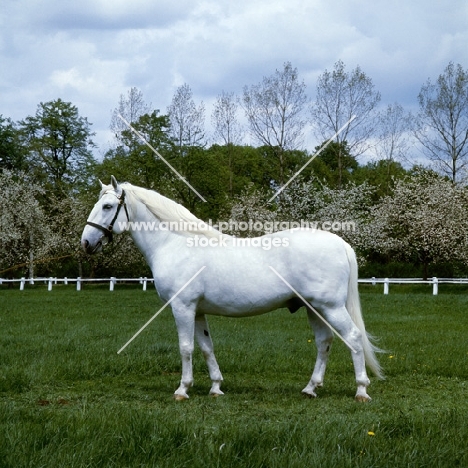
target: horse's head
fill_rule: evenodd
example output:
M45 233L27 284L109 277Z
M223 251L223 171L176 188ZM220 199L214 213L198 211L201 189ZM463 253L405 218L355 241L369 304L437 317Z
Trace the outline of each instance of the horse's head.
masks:
M102 247L113 240L113 234L120 234L124 230L120 224L129 220L125 197L125 192L116 180L114 176L111 176L111 185L107 186L101 183L101 194L99 199L92 210L82 234L81 243L83 249L86 253L93 254L101 251Z

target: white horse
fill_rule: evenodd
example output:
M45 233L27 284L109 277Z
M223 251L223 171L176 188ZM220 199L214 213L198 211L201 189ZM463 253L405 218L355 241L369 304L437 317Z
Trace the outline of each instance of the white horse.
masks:
M302 306L306 306L309 322L314 332L318 353L311 379L302 392L305 396L316 397L316 388L322 386L328 357L333 339L333 328L352 350L357 386L356 401L368 401L367 387L370 383L366 371L366 363L377 377L383 378L375 353L378 349L371 343L362 318L358 291L356 258L353 249L338 236L325 231L296 229L278 232L239 243L240 239L225 235L214 229L203 229L202 222L182 206L155 192L124 183L118 184L112 175L111 185L102 187L99 199L90 214L82 235L82 248L90 254L100 251L103 245L112 240L112 234L130 230L134 241L143 254L152 271L157 292L164 301L172 300L171 305L177 327L182 365L182 378L174 396L178 400L188 399L188 389L193 385L192 357L195 337L204 355L212 383L210 394L216 396L224 394L220 388L223 378L214 354L212 341L205 315L219 315L233 317L253 316L287 306L292 313ZM182 232L173 228L183 223L185 228Z

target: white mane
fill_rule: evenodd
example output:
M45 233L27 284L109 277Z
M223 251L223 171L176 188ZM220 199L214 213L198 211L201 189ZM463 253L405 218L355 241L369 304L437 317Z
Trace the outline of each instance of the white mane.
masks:
M170 223L176 223L180 232L190 235L202 235L208 237L221 237L222 233L213 228L202 220L198 218L183 206L167 198L155 191L146 189L127 183L122 183L121 186L131 196L126 199L131 211L132 209L133 198L143 203L152 214L162 222L166 223L169 229Z

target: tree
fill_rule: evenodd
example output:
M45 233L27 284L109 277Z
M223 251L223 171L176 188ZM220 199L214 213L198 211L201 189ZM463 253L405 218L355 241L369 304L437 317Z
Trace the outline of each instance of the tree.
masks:
M392 160L382 160L371 161L363 166L359 166L353 173L352 179L355 184L361 184L365 182L374 188L374 201L376 202L386 195L390 195L393 191L397 180L405 178L408 174L407 170L399 162Z
M323 180L325 180L330 187L337 188L342 188L351 180L353 172L358 168L358 163L355 157L349 153L350 151L346 141L340 142L333 141L327 145L325 149L320 153L320 157L315 160L316 164L311 166L317 176L321 176ZM317 167L318 162L322 163L326 170ZM322 145L316 147L315 150L319 151Z
M313 177L308 180L296 179L286 193L277 213L277 217L282 220L295 221L307 221L311 227L330 231L342 237L355 248L361 248L361 230L368 221L369 214L372 203L374 189L366 183L359 184L349 183L342 188L330 187Z
M118 107L112 112L110 128L119 142L122 143L122 132L128 130L128 125L119 117L121 116L130 124L137 122L139 118L145 114L149 114L151 105L146 104L143 98L143 94L137 87L131 87L126 96L121 93Z
M423 277L427 279L429 265L445 263L468 265L468 194L466 189L453 185L451 181L441 177L434 172L418 168L407 180L398 180L392 195L387 196L371 210L370 222L365 227L365 244L369 253L374 252L393 259L412 263L422 268Z
M92 168L95 161L90 149L95 146L91 139L93 134L86 118L80 116L77 108L71 104L58 99L58 100L39 104L35 117L28 117L20 124L24 139L24 144L28 152L28 159L35 176L39 180L43 180L46 187L50 188L57 194L64 194L69 190L80 185L88 185Z
M411 127L411 116L407 114L401 105L396 102L387 106L387 108L378 115L378 126L377 135L378 141L374 149L378 159L389 161L402 161L406 160L409 141L409 137L408 133Z
M145 142L135 135L128 127L121 132L120 139L121 144L107 152L101 164L97 165L96 174L103 180L108 180L112 174L120 181L126 180L135 184L150 188L156 188L159 192L173 175L166 165ZM159 115L159 111L155 110L150 114L143 114L131 125L144 139L164 157L169 158L172 153L172 143L169 133L169 117L164 115Z
M38 259L43 260L59 243L59 238L53 230L45 213L39 204L38 197L45 191L42 187L29 181L25 173L19 172L15 174L5 169L0 175L0 187L2 187L2 208L0 212L0 272L15 271L13 267L23 265L23 271L28 269L30 278L34 277L35 263Z
M190 185L205 197L201 188L195 180L202 176L203 168L202 164L205 141L204 125L205 121L205 108L203 102L197 106L194 101L192 91L188 84L184 84L177 89L167 111L170 123L170 133L174 146L174 166ZM178 177L175 177L173 186L175 191L175 197L191 211L197 211L197 207L201 201L200 197Z
M21 145L21 140L19 131L16 125L9 118L5 118L0 114L0 169L17 170L26 170L25 152L24 149Z
M322 184L313 176L309 181L302 178L296 179L290 184L290 188L284 195L281 203L274 212L266 201L271 197L271 191L263 189L258 189L252 184L236 197L228 217L232 224L231 234L250 237L262 235L269 232L288 229L294 227L328 230L339 235L356 247L361 247L361 229L367 223L372 200L373 188L366 184L357 185L349 184L341 189L334 189Z
M205 119L205 110L203 102L197 107L193 99L192 91L188 84L184 84L177 89L173 98L167 110L170 122L170 129L172 137L179 151L182 156L189 147L203 147L205 143L204 125Z
M316 99L311 108L312 124L314 125L316 136L322 140L327 140L336 134L335 141L340 144L346 142L350 153L357 157L369 149L370 139L376 128L376 108L380 100L380 93L374 90L374 86L371 79L358 67L348 73L342 60L335 63L333 72L327 70L318 78ZM339 186L342 182L341 178L344 170L342 166L342 153L338 153L338 162ZM349 125L344 126L353 118Z
M93 205L89 195L91 191L87 191L82 195L75 194L60 197L48 196L48 215L50 226L58 240L53 251L54 257L63 260L54 262L53 272L56 276L59 271L76 276L83 277L83 260L86 256L80 247L82 230L86 224L87 217Z
M437 166L442 172L450 176L453 183L461 178L461 172L468 166L468 70L464 70L460 64L455 65L451 62L437 79L437 83L433 84L429 78L422 87L418 97L420 109L414 131L415 136L422 145L426 154Z
M214 129L214 133L215 139L220 141L227 146L240 144L242 136L242 128L238 120L238 102L234 94L223 91L217 98L211 118Z
M212 121L214 128L214 134L216 139L222 141L226 148L227 152L229 175L229 193L232 198L233 192L233 159L235 152L235 145L240 144L242 133L242 128L237 118L238 104L233 93L227 93L223 91L218 97L213 110L212 117Z
M270 195L269 190L259 189L255 188L254 184L249 184L240 194L235 197L232 204L228 215L229 221L225 221L229 226L223 232L240 237L255 237L263 235L271 231L265 228L273 224L276 219L276 212L269 209L267 201Z
M307 100L305 90L307 85L299 81L297 68L293 68L290 62L286 62L281 71L276 70L274 74L268 77L264 77L261 83L249 87L245 86L243 92L243 105L252 136L256 139L259 144L273 148L279 161L279 173L276 182L283 186L285 182L285 151L297 149L302 144L303 132L306 122L303 113Z
M206 151L212 154L217 163L223 170L224 175L221 182L224 188L224 197L227 201L238 195L248 186L253 183L256 188L269 188L272 175L275 171L271 169L273 163L277 161L265 156L265 147L255 148L251 146L231 145L227 146L213 145Z
M407 154L409 143L409 137L408 133L411 127L411 119L410 115L406 113L400 104L396 103L388 105L386 109L379 114L378 119L377 143L374 150L379 160L383 161L387 168L387 176L384 185L386 193L388 195L391 185L392 169L395 169L395 162L408 160Z

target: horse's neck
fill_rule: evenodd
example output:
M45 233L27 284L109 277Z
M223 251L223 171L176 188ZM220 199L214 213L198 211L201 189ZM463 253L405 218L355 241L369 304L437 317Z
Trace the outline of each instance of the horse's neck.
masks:
M160 223L159 219L152 215L143 203L138 203L135 212L132 216L133 227L131 230L131 235L135 243L144 256L150 266L154 258L158 253L169 242L176 240L180 235L168 229L160 229Z

